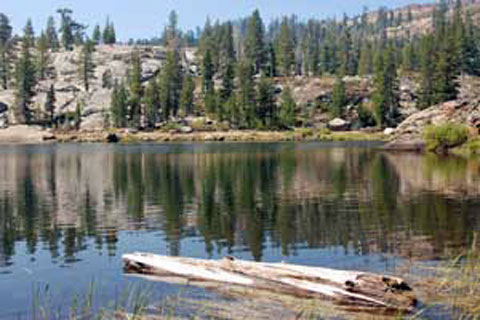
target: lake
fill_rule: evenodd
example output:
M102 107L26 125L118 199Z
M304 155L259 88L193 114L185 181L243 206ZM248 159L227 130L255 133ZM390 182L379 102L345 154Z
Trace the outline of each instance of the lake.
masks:
M100 288L96 303L103 305L116 302L126 288L147 281L123 275L121 255L128 252L143 251L166 255L208 258L219 258L228 255L256 261L282 261L308 265L392 273L410 260L434 261L450 255L470 244L474 233L480 230L480 161L430 155L384 153L376 148L377 143L238 143L105 145L101 144L61 144L0 147L0 319L27 318L39 295L48 296L50 307L70 306L74 296L84 294L93 283ZM153 296L160 299L186 291L184 287L154 282L150 283ZM187 289L189 295L209 295L201 289Z

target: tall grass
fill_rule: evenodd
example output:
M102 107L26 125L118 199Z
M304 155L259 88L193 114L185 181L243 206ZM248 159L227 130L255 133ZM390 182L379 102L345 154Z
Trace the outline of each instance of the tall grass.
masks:
M427 150L439 153L446 153L450 149L461 145L467 142L469 135L469 131L467 126L459 124L449 123L439 125L431 125L425 128L424 136L426 143Z
M110 303L100 306L98 300L98 295L100 288L96 282L92 281L86 291L80 294L73 294L71 301L64 305L60 305L52 303L54 294L48 284L42 287L38 286L33 288L32 303L29 318L36 320L82 320L93 319L98 320L107 319L138 320L143 318L147 311L151 302L151 292L150 288L144 285L137 285L127 286L115 300Z
M477 236L475 233L471 248L462 254L454 258L443 266L436 269L433 281L429 282L431 286L429 290L435 293L438 297L438 302L450 306L456 314L454 318L463 319L480 319L480 252L478 249Z

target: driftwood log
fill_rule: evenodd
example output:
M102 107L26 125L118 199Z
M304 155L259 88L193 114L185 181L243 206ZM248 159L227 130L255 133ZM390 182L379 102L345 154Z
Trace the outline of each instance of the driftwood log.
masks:
M178 279L184 279L190 284L210 287L215 284L224 288L227 285L238 286L267 291L274 293L312 299L328 299L345 306L363 308L371 308L405 312L411 311L415 307L416 300L411 288L400 278L379 275L370 273L338 270L324 268L293 265L282 263L261 263L238 260L229 257L222 260L208 260L163 256L144 253L135 253L123 255L124 268L127 273L150 275L161 281L178 283Z

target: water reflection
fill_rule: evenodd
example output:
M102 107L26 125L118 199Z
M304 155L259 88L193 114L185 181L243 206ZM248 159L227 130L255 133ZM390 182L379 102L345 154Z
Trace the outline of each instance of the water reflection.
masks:
M121 230L161 230L167 242L170 255L182 255L182 238L199 237L204 241L204 256L222 252L233 254L247 250L255 260L262 260L267 242L279 248L284 256L295 255L300 248L315 248L340 247L359 255L377 252L426 258L434 258L470 242L472 231L480 229L480 163L476 160L382 153L369 148L327 148L323 145L278 145L203 146L198 150L189 145L155 146L151 145L139 146L70 145L35 147L3 147L0 156L0 266L10 265L18 242L25 243L29 255L34 256L40 247L48 248L52 260L64 263L74 263L79 252L87 250L105 250L115 256Z

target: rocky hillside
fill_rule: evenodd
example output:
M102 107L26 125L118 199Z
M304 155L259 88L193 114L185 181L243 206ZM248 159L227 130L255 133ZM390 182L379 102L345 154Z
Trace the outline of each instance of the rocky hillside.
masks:
M432 17L435 5L439 1L432 1L432 4L413 4L403 7L395 9L393 11L395 17L402 16L402 23L398 26L392 27L388 29L389 36L400 36L408 34L413 35L426 33L432 30ZM461 0L464 7L472 16L472 20L478 25L480 25L480 0ZM369 13L368 18L370 22L375 23L378 16L378 11ZM450 14L453 14L453 9L456 3L456 0L448 0L451 10ZM410 23L407 18L410 11L413 19Z
M64 51L53 53L51 57L52 74L48 79L39 82L33 102L33 107L38 119L42 119L48 89L52 83L55 89L56 103L56 116L65 116L73 113L78 105L82 106L82 116L81 129L86 131L103 129L105 113L109 110L112 89L104 86L103 79L105 74L111 74L111 78L120 80L124 79L128 70L134 46L98 46L93 56L95 65L95 77L90 85L90 92L85 92L78 73L78 67L79 47L73 51ZM292 87L294 97L300 109L298 113L305 113L306 125L316 127L325 127L331 118L327 109L331 102L334 77L298 77L275 79L278 96L286 85ZM372 84L371 78L351 77L345 77L346 88L349 102L347 120L353 123L359 119L356 110L357 106L363 103L368 106L370 99ZM142 79L145 83L160 71L165 57L165 50L160 47L139 47L142 64ZM0 91L0 128L15 124L14 112L12 107L14 103L14 89ZM402 112L406 117L416 111L414 102L416 86L410 78L401 78L401 94ZM187 49L184 58L184 64L190 68L193 74L197 73L194 49Z
M437 125L450 122L454 123L465 124L473 129L476 128L480 131L480 81L478 78L466 77L461 82L461 89L458 99L439 104L423 110L414 113L408 117L397 128L393 139L387 147L394 149L413 150L419 150L424 148L424 141L423 136L424 128L430 125Z
M130 46L117 45L113 46L98 46L93 56L95 66L95 78L92 82L90 92L85 91L78 75L78 67L79 47L72 51L51 53L52 76L47 79L38 83L33 103L34 112L40 115L44 112L43 107L45 103L47 92L51 84L54 84L56 99L56 115L65 115L74 111L79 103L82 107L82 119L81 128L87 130L103 128L104 111L107 111L110 106L111 88L106 88L103 83L104 75L110 73L113 79L124 79L128 70L134 47ZM159 72L165 57L165 50L161 47L138 47L142 61L142 80L147 81ZM15 124L12 107L15 99L13 90L2 90L0 94L0 127L5 127L9 124ZM194 59L193 50L187 49L185 53L184 62L194 69Z

